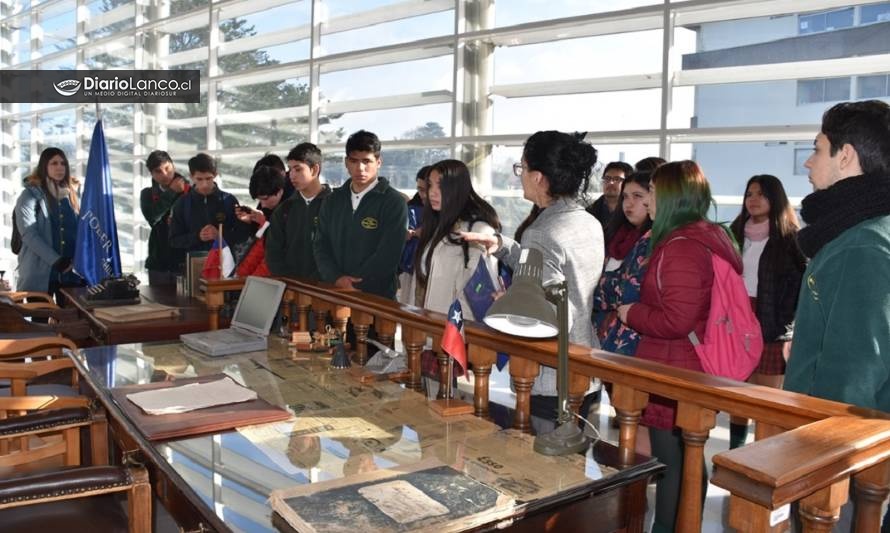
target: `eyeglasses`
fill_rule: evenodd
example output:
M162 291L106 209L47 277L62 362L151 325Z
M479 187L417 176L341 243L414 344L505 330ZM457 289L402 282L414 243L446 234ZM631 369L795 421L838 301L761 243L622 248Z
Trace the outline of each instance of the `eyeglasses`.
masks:
M619 184L624 181L624 177L614 176L603 176L602 181L603 183L618 184Z
M523 165L520 163L514 163L512 167L514 175L517 177L521 177L524 169Z

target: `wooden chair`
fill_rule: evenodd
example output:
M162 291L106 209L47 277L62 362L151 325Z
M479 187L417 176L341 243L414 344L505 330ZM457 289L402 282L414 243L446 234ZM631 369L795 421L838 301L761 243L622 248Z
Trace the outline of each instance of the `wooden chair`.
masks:
M142 466L76 466L80 461L80 429L91 422L91 414L86 405L41 411L0 420L0 446L9 452L4 454L0 450L0 466L15 467L20 473L23 466L60 456L66 466L52 470L27 474L18 474L0 479L0 522L7 531L43 531L88 530L93 533L128 530L135 533L151 533L151 490L147 471ZM12 411L35 407L39 404L57 406L56 402L36 397L0 398L0 409L5 407ZM121 492L127 495L127 512L118 498ZM45 444L35 448L31 442L38 436ZM86 399L76 398L85 403Z
M77 341L83 341L90 338L90 325L86 320L80 317L75 309L63 309L52 303L45 303L19 304L0 293L0 338L24 338L40 336L51 336L59 334ZM35 322L43 320L47 323L41 323Z
M64 353L64 349L77 350L72 340L59 337L45 337L41 338L13 340L0 339L0 385L0 401L9 400L7 410L0 410L0 419L23 415L37 409L55 409L73 407L85 407L89 405L87 400L79 396L79 375L73 361ZM94 466L108 464L108 427L104 412L91 412L90 435L90 452ZM9 452L9 444L0 441L0 453ZM16 409L15 405L21 405L21 409Z
M65 396L73 396L78 394L78 383L79 375L71 359L64 353L64 349L77 350L76 346L72 340L61 337L41 337L22 339L0 339L0 383L6 385L6 390L0 388L0 396L23 396L27 394L33 394Z

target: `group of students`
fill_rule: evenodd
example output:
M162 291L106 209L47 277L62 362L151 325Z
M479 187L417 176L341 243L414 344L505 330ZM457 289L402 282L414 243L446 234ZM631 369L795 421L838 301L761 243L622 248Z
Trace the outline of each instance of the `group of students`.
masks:
M844 292L818 294L812 273L802 287L808 257L823 265L820 250L868 216L890 215L884 195L843 196L845 202L828 201L863 184L883 192L887 165L872 162L890 161L890 146L870 148L876 123L890 131L890 107L880 101L838 105L827 112L814 154L807 163L816 192L805 199L803 216L811 225L798 233L799 223L778 177L758 174L747 181L741 211L728 228L707 219L713 202L708 181L696 162L646 159L633 168L624 163L610 163L603 174L604 195L589 207L584 200L598 152L579 135L543 130L529 137L513 170L533 207L512 238L503 234L496 210L474 191L469 169L459 160L442 160L418 173L418 195L409 202L378 173L382 163L380 142L374 134L362 130L348 137L344 162L350 178L335 191L320 183L322 152L309 142L298 145L286 156L286 170L276 156L259 161L250 181L250 193L259 203L258 209L245 208L215 185L216 167L211 157L200 153L189 161L190 180L176 173L170 156L156 151L146 160L154 183L142 192L141 207L152 229L146 263L152 284L178 272L185 251L209 249L223 226L226 239L234 244L260 232L264 251L251 268L265 267L269 274L323 281L393 299L400 284L402 301L444 313L456 299L462 302L466 319L477 320L462 288L482 263L496 285L499 266L516 267L523 248L537 247L544 256L543 284L563 281L567 284L570 342L702 372L702 365L687 335L704 336L713 280L711 254L719 255L742 277L766 344L751 382L781 388L797 308L807 311L805 349L795 345L797 364L789 389L882 409L883 381L874 386L879 403L847 395L845 391L862 388L821 380L816 361L841 356L817 347L821 333L834 329L815 309L848 297ZM24 242L19 257L19 290L53 290L69 281L77 212L76 182L60 149L45 149L16 206L15 216ZM658 482L654 531L673 531L683 467L683 441L675 422L676 401L652 395L641 422L648 432L649 451L668 467ZM532 412L552 419L556 413L556 371L543 367L532 388ZM732 420L731 446L744 444L747 420ZM886 329L886 306L881 299L873 322ZM864 132L833 128L829 119L846 121ZM890 336L867 333L872 343L884 344ZM583 416L596 395L593 387L582 405ZM855 206L866 202L881 203L861 213ZM832 282L830 274L820 275L820 287ZM828 217L834 208L850 215ZM846 247L848 257L860 249Z

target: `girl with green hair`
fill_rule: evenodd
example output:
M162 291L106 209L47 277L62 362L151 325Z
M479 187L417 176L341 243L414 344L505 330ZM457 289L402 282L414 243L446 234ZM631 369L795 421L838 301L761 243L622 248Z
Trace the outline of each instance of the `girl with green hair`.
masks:
M653 221L649 265L642 284L640 302L619 307L619 318L642 336L636 352L637 357L681 368L702 371L702 366L688 336L691 331L703 339L709 311L713 278L711 254L717 254L724 259L741 275L743 261L725 228L706 219L712 200L708 182L697 163L688 160L663 164L652 174L648 211ZM657 482L655 523L652 532L673 532L676 521L683 467L683 442L680 429L676 425L676 401L650 394L650 400L641 421L648 428L652 452L667 468L665 476Z

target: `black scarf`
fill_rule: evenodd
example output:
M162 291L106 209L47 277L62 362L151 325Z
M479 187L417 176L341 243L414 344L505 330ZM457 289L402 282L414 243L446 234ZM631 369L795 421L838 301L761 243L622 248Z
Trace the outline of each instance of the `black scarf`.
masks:
M890 177L876 174L863 174L863 175L842 179L827 189L816 191L804 198L801 205L801 216L807 226L799 231L798 240L800 247L806 256L810 258L814 257L822 247L850 228L866 220L880 216L890 215Z

